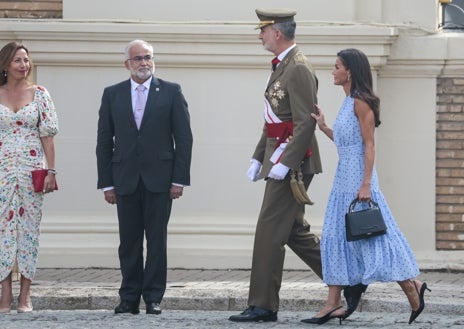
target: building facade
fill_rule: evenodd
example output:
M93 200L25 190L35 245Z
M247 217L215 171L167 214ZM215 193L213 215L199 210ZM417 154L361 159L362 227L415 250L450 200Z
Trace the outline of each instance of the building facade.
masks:
M81 1L64 0L60 1L5 1L0 9L0 41L22 40L29 48L36 67L35 80L49 89L60 117L60 132L57 138L57 165L60 190L45 199L39 266L118 266L117 253L118 240L116 209L105 203L101 191L96 190L96 128L100 98L104 87L130 77L123 64L124 46L133 39L144 39L154 44L157 76L180 83L189 103L194 139L192 186L187 188L182 199L175 201L169 229L168 247L169 267L209 268L250 267L254 229L261 202L264 183L250 183L244 176L262 127L262 97L272 55L263 49L257 37L255 7L280 7L280 1L219 2L215 0L197 0L193 8L183 0ZM319 103L325 110L328 122L332 123L344 96L342 89L333 85L331 73L337 51L346 48L359 48L367 54L374 70L375 88L381 99L381 124L376 133L376 164L382 189L397 221L423 267L431 258L442 259L445 265L463 258L464 242L464 95L464 43L462 31L447 31L440 29L442 4L436 0L337 0L328 2L288 0L285 6L297 9L297 43L313 64L319 79ZM318 132L324 170L311 184L310 193L316 204L307 208L307 218L315 232L320 232L337 159L335 147ZM306 268L290 251L286 267ZM8 3L16 9L5 7Z

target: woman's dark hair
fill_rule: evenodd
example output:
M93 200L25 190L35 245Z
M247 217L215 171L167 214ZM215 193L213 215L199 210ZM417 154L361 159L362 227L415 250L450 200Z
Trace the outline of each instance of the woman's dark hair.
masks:
M29 55L29 52L25 45L19 42L14 41L5 45L0 51L0 85L6 84L7 80L7 71L8 67L12 61L16 53L20 49L24 49L29 57ZM33 67L32 60L29 58L29 62L30 66L28 76L31 74Z
M371 68L367 56L361 51L353 48L340 51L337 55L346 69L350 71L351 87L350 93L351 97L363 100L365 102L370 106L374 113L375 127L380 126L380 99L373 93L373 82Z

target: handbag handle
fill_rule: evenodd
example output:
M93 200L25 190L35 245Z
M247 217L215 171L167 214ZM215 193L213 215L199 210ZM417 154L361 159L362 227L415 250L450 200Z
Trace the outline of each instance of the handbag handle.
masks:
M361 201L357 198L355 198L351 203L349 207L349 212L353 212L355 206L358 202L360 203L365 201ZM368 201L369 208L378 208L378 204L375 202L371 200Z

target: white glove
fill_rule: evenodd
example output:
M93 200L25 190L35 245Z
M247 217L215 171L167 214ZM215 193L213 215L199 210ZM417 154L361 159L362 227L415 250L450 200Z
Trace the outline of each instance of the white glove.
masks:
M262 166L260 162L254 159L251 159L251 164L246 174L249 180L254 182L258 180L261 167Z
M283 180L287 174L290 168L280 163L277 163L272 167L268 177L277 180Z

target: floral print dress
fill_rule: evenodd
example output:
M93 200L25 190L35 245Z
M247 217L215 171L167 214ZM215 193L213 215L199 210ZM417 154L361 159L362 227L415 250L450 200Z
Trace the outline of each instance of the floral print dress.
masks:
M40 225L42 215L43 193L34 193L31 174L31 170L43 168L45 159L40 137L53 136L58 132L58 121L53 102L48 92L44 87L38 86L35 91L33 101L15 112L0 103L0 281L5 279L12 271L17 261L19 273L28 279L32 279L35 273L38 253Z

